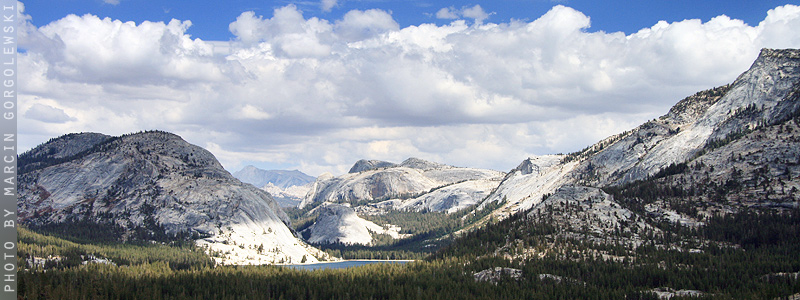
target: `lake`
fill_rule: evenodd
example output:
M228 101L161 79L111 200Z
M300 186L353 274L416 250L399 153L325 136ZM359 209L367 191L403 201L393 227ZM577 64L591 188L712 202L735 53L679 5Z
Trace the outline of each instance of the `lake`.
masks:
M410 260L346 260L348 261L332 262L326 262L310 264L283 265L285 266L297 269L311 270L328 269L340 269L345 268L356 267L368 264L382 263L403 264L410 262Z

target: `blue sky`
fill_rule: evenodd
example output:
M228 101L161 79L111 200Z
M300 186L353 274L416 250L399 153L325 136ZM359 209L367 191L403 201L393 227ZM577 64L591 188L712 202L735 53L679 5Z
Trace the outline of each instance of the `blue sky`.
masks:
M622 0L601 1L591 0L521 0L479 1L369 0L340 1L328 11L324 11L319 1L265 1L243 0L220 1L140 0L121 0L105 2L101 0L60 0L57 6L48 1L29 1L25 3L28 14L34 16L33 25L41 26L64 17L68 14L92 14L102 17L136 22L149 21L192 20L192 26L186 33L204 40L228 40L234 38L228 29L228 24L234 21L242 12L253 11L258 15L271 16L274 9L290 4L295 4L301 9L306 17L316 17L324 19L337 19L350 10L382 9L390 12L401 27L426 23L446 24L452 20L436 18L436 12L442 8L453 7L457 9L479 5L491 16L485 22L507 22L512 19L532 20L542 15L555 5L561 4L578 10L591 17L592 21L590 31L623 32L629 34L650 26L661 20L672 22L688 19L699 19L705 21L722 14L742 20L751 25L757 25L766 15L767 10L784 4L799 4L800 1L770 0L726 1L718 0L701 0L697 1L675 0L638 1Z
M473 2L417 1L227 1L61 0L57 6L47 1L25 1L20 27L19 81L20 149L27 149L69 132L98 132L114 135L152 129L169 131L211 151L230 172L251 164L264 169L298 169L311 175L345 173L359 158L400 162L411 156L452 165L509 171L529 156L571 152L665 114L674 103L696 92L729 83L749 68L762 48L800 48L800 7L796 1L477 1Z

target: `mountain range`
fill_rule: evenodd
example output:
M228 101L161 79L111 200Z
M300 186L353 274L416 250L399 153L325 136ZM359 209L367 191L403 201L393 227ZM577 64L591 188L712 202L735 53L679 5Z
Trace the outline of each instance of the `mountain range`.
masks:
M329 173L319 176L298 207L307 210L307 216L318 219L311 226L303 230L308 240L315 243L335 243L373 245L373 235L385 234L395 239L408 236L399 234L404 224L379 224L363 219L360 215L382 215L400 211L454 213L473 206L490 194L503 178L504 173L491 170L456 167L432 162L417 158L410 158L399 164L389 162L372 160L361 160L355 163L349 173L335 177Z
M243 182L249 183L270 193L274 199L278 202L281 207L296 207L310 188L310 184L314 182L315 178L297 170L265 170L249 165L238 171L233 173L233 176Z
M505 202L495 215L507 215L539 205L546 194L554 193L560 186L571 185L599 188L621 186L679 170L688 176L678 181L685 185L701 180L699 172L710 182L723 186L733 176L751 178L760 171L772 178L785 173L783 180L774 180L764 186L752 183L725 197L737 198L764 193L764 189L772 191L766 198L762 195L751 199L778 205L792 206L797 196L788 194L798 183L797 148L793 119L798 115L800 91L800 51L764 49L748 71L742 74L731 84L698 93L681 100L665 115L647 122L632 130L609 137L581 151L573 154L528 158L482 203ZM705 202L710 199L697 199Z
M737 212L752 206L796 208L800 197L800 173L797 123L800 76L800 51L764 49L750 68L730 84L697 93L680 101L664 115L628 131L611 136L576 153L529 157L508 173L467 168L457 168L413 158L399 164L373 160L361 160L352 167L350 173L335 177L329 174L320 176L299 207L306 208L329 205L345 206L324 212L325 230L312 230L311 240L331 242L359 240L346 237L348 233L367 233L363 220L355 222L353 218L403 211L461 213L461 234L522 212L536 213L555 206L582 203L595 203L584 207L580 213L554 220L563 228L594 228L599 237L612 231L635 232L655 228L652 223L665 220L675 223L699 225L704 217L727 212ZM661 189L680 190L682 201L662 198L646 203L636 212L606 191L620 190L645 181L664 177ZM379 226L403 228L403 224L383 222ZM333 222L336 212L342 213L341 222ZM696 206L700 211L682 209L688 205ZM466 221L470 216L479 216L478 220ZM318 212L312 209L307 213L312 216ZM357 243L368 244L367 239Z
M257 187L263 187L269 184L271 184L276 187L285 189L294 186L302 186L313 182L315 178L297 170L263 170L251 165L249 165L238 171L233 173L233 176L243 182L252 184Z
M446 253L452 253L467 243L482 244L482 255L522 259L552 253L565 240L634 248L658 239L672 240L671 227L700 229L719 216L748 211L755 208L782 211L800 208L800 49L763 49L753 65L732 83L697 93L681 100L664 115L628 131L616 134L574 153L528 157L510 172L451 166L412 157L400 163L372 160L357 161L346 175L323 174L310 183L292 215L299 221L293 233L289 217L262 185L302 187L292 173L269 175L249 167L235 175L254 184L244 184L222 168L210 153L167 132L145 132L115 137L93 133L69 134L50 141L19 156L19 222L36 230L90 223L105 226L125 239L190 238L226 263L277 263L331 259L307 243L375 246L383 239L400 240L406 238L434 240L461 236ZM530 240L513 235L533 236L531 227L546 234L546 241L527 244ZM495 241L480 232L506 232ZM613 253L604 248L590 254L611 257Z

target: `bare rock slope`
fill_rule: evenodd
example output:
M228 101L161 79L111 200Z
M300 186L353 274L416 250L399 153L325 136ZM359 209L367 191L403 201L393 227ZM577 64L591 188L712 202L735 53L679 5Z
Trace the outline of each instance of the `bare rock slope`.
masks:
M495 211L494 215L503 217L515 212L532 208L540 204L544 198L566 185L597 187L620 186L662 175L676 167L694 166L701 171L680 180L697 180L701 173L710 180L716 179L716 184L725 184L737 172L757 177L756 171L776 173L785 172L781 185L772 180L772 185L757 192L752 189L758 179L751 180L749 192L742 190L745 194L772 193L772 198L793 202L795 194L788 195L797 184L797 140L793 118L797 116L800 105L800 50L794 49L775 50L763 49L751 68L738 77L733 83L689 96L676 104L666 115L648 122L632 130L609 137L579 152L566 155L534 157L525 161L507 177L491 196L486 198L481 207L491 203L503 203L503 207ZM777 188L785 192L775 197Z
M300 209L310 209L309 214L321 213L314 224L303 232L311 243L338 243L371 245L375 234L386 234L396 239L404 237L399 232L400 228L395 224L377 225L361 218L356 214L381 214L401 210L405 211L453 213L470 207L480 202L496 188L505 174L497 171L469 168L460 168L414 158L410 158L399 164L380 161L360 160L352 167L350 173L335 177L329 174L324 174L318 178L300 205Z
M479 169L453 167L416 158L410 158L400 164L361 160L354 165L350 173L335 177L328 175L320 176L299 206L300 208L314 207L323 203L349 203L354 206L381 203L380 207L452 212L478 202L495 188L504 174L498 171Z
M19 160L21 172L19 179L19 221L32 227L80 222L89 222L123 229L122 240L138 236L192 236L221 262L239 264L280 263L312 261L325 257L322 253L299 240L288 227L289 219L269 194L248 184L243 184L224 169L209 151L188 143L172 133L153 131L113 137L90 133L68 135L55 139L21 155Z

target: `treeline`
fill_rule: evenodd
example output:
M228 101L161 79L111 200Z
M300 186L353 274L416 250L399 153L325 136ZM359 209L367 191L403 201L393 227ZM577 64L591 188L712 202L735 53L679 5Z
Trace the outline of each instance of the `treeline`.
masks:
M223 267L174 271L163 264L147 264L126 268L107 265L88 265L56 272L24 273L20 275L19 294L22 299L239 299L476 299L619 299L626 297L625 291L605 290L599 287L560 283L534 278L522 281L506 280L497 283L477 282L472 278L472 270L458 266L464 262L446 262L397 264L377 264L348 269L307 271L273 266L255 266ZM630 290L633 295L640 293Z
M81 265L88 257L105 258L118 265L125 266L162 262L175 269L199 268L213 266L213 262L204 251L193 245L182 244L176 245L167 245L159 243L148 243L136 244L112 242L100 243L79 243L48 235L40 234L19 226L18 230L18 258L25 262L20 264L20 268L27 268L27 261L36 258L48 258L59 257L59 263L52 262L58 269L65 269Z
M213 266L199 249L161 245L141 246L118 244L81 244L20 229L20 258L33 256L89 254L110 259L118 265L94 264L72 264L46 270L35 268L18 272L20 299L625 299L655 299L652 291L657 288L701 290L713 298L770 299L800 293L800 282L789 274L800 271L800 219L797 210L789 213L746 213L710 219L705 230L675 232L685 236L693 235L699 251L663 246L666 241L658 236L634 249L635 258L619 259L579 256L567 259L554 255L511 260L495 254L496 249L521 241L529 248L534 249L556 243L563 249L591 251L602 247L585 241L553 238L551 234L558 230L555 225L520 214L465 235L427 260L406 264L379 264L347 269L306 271L274 266ZM523 270L519 279L501 277L497 283L476 282L472 274L495 267L509 267Z
M746 250L752 250L764 248L782 248L794 249L796 254L800 254L800 207L789 211L783 212L771 210L746 210L739 213L713 217L708 219L705 226L699 229L697 234L705 239L733 243L741 246Z
M449 232L461 226L460 217L463 213L448 214L441 212L425 211L421 212L413 211L393 210L384 214L368 215L362 217L377 224L389 224L396 225L401 227L400 234L419 234L434 231ZM468 211L467 209L462 211Z
M273 266L227 266L175 269L161 262L124 266L91 264L50 271L23 271L19 273L20 299L627 299L656 299L652 291L657 288L688 289L703 291L711 298L770 299L800 293L800 283L795 279L779 274L794 266L779 261L783 260L796 261L796 257L759 251L727 251L717 254L654 250L645 247L641 253L648 258L637 262L618 262L611 260L566 260L547 257L520 262L512 262L500 257L486 256L478 258L469 256L404 264L374 264L355 268L312 271ZM473 273L496 267L508 267L520 269L523 275L518 279L502 277L495 283L474 281Z
M346 259L381 259L404 260L418 260L427 258L433 253L451 242L454 238L444 235L443 231L433 230L432 231L421 233L401 239L394 239L381 241L375 245L368 246L362 245L354 245L338 243L324 244L314 244L314 246L336 257L340 257Z
M39 225L29 224L29 229L42 233L51 235L75 242L82 243L120 243L125 242L135 244L144 244L155 242L181 246L189 246L194 244L194 240L207 237L196 232L179 232L172 234L168 233L161 227L157 223L153 216L153 206L145 203L142 207L142 214L146 216L141 225L135 225L130 222L127 229L115 223L115 219L130 217L127 212L122 214L99 213L92 220L72 218L60 223L48 223ZM39 214L34 214L35 218Z
M58 157L53 156L56 152L56 148L50 148L46 153L39 153L32 151L57 140L71 137L79 134L73 133L67 134L57 138L50 139L49 141L38 146L31 151L24 152L18 156L18 174L23 175L30 172L66 162L82 158L93 153L106 151L116 146L116 142L126 137L144 133L154 133L171 136L175 135L168 132L157 130L150 130L146 131L141 131L134 133L130 133L119 136L112 136L96 144L92 147L83 151L70 156Z
M527 247L535 247L544 243L547 238L546 236L555 232L555 225L548 220L542 219L535 220L527 218L527 212L520 212L496 223L489 224L478 230L474 230L466 233L432 255L430 259L443 259L457 257L464 257L473 256L491 253L511 241L521 241Z
M800 268L800 209L786 212L754 209L750 211L708 218L705 226L695 229L669 223L661 224L662 233L649 235L638 247L613 243L606 244L554 235L559 229L545 219L532 219L522 212L498 223L487 225L484 229L466 234L432 256L431 262L456 258L471 261L492 261L494 265L520 268L527 277L533 274L552 274L598 288L602 293L619 292L624 296L637 291L641 297L653 296L646 292L661 287L702 291L713 298L771 299L800 293L800 282L797 276ZM526 251L535 251L533 258L523 255ZM514 259L503 258L510 253Z
M21 227L19 232L20 242L19 259L23 262L30 257L61 257L63 263L46 269L39 267L27 268L20 264L18 294L20 299L509 299L532 298L547 299L566 298L584 298L598 293L608 300L622 295L616 291L599 291L595 288L582 288L536 280L532 286L508 279L495 284L474 281L472 274L496 264L492 261L473 262L462 259L443 260L404 264L378 264L346 269L308 271L276 266L214 266L197 248L173 247L163 245L139 246L120 244L81 244L35 233ZM84 263L71 259L72 255L104 257L116 264Z

